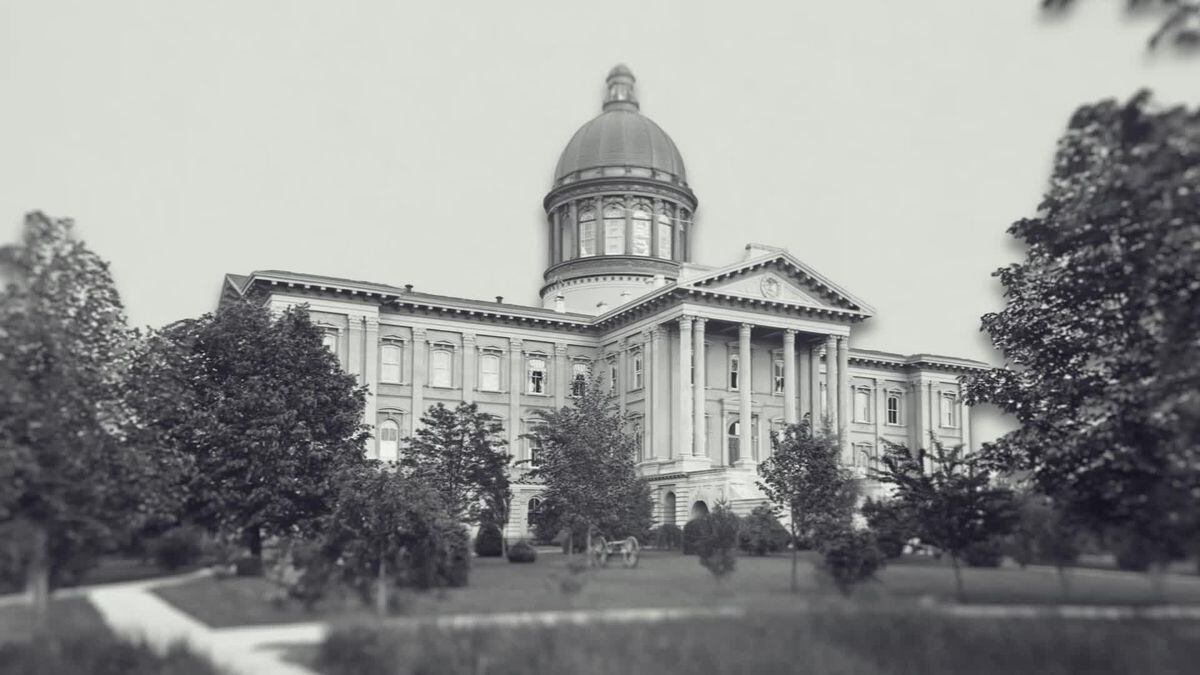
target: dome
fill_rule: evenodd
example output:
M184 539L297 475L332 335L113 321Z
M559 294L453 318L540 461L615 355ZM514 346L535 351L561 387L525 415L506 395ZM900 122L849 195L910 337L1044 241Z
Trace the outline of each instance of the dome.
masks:
M686 185L686 174L682 158L672 139L655 123L640 113L634 90L635 79L627 67L618 64L607 76L607 92L602 113L582 126L569 141L560 158L555 173L555 184L560 183L563 179L589 177L582 174L611 175L603 169L616 167L642 170L631 172Z

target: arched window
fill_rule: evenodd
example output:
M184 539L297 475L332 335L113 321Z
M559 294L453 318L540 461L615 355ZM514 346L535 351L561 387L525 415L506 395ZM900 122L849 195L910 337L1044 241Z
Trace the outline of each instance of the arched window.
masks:
M691 519L701 518L709 514L709 510L707 504L703 501L697 501L692 505L691 512Z
M890 425L899 425L901 416L901 394L898 392L889 392L886 399L886 422Z
M672 218L671 213L672 207L668 204L664 204L661 211L656 217L656 233L658 248L658 257L666 259L673 259L672 242Z
M663 524L668 525L675 525L677 520L676 507L676 495L672 492L668 492L664 495L663 504Z
M480 356L480 390L496 392L501 391L500 362L500 357L498 354L485 352Z
M958 426L957 422L958 418L957 411L957 398L952 394L943 394L940 399L941 403L941 418L942 426L952 428Z
M452 362L451 351L444 349L436 349L431 352L430 367L430 385L436 387L452 387Z
M580 397L584 395L587 386L588 370L589 372L588 364L580 362L574 362L572 366L571 396Z
M596 255L596 214L595 209L591 206L585 206L579 210L580 252L580 257L590 257Z
M388 419L381 423L379 427L378 444L378 458L383 461L388 462L394 462L399 460L399 426L394 420Z
M625 253L625 207L619 200L605 201L604 210L604 254L609 255L620 255Z
M393 344L384 344L380 350L380 359L381 363L380 378L381 382L396 383L401 382L402 349L399 345Z
M651 255L651 206L644 202L635 202L631 213L632 223L631 228L632 232L631 251L632 255L645 256Z
M527 362L527 393L536 394L542 394L546 393L546 363L544 359L539 357L529 358Z
M734 420L727 428L727 434L729 454L729 463L731 465L739 459L740 455L740 424L738 420Z
M534 525L537 512L541 505L542 501L540 498L534 497L529 500L527 508L527 526L531 527Z

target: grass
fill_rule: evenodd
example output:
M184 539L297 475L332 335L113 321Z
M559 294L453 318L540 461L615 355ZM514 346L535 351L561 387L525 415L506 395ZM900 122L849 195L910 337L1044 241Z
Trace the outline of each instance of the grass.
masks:
M112 635L100 614L85 597L52 599L48 607L47 628L56 633ZM36 628L35 614L32 608L26 605L7 605L0 608L0 644L29 641L33 638Z
M559 580L566 576L565 555L543 552L534 564L516 565L494 558L473 558L470 587L409 596L405 613L416 616L450 614L548 610L575 608L674 607L729 605L784 610L804 601L837 595L807 559L801 569L801 594L789 594L789 559L786 555L763 558L741 557L731 580L719 587L694 557L671 552L647 551L636 570L614 566L589 574L583 590L573 598L559 591ZM208 578L154 590L159 596L207 624L214 627L332 620L367 615L357 602L347 606L322 606L312 613L295 604L276 606L264 600L273 586L262 578L234 578L222 579ZM1043 568L969 569L963 571L969 602L991 604L1056 604L1064 601L1056 572ZM950 601L954 595L954 579L948 563L925 558L897 560L880 573L878 581L859 587L854 596L862 602L884 605L929 596ZM1143 605L1159 603L1147 574L1079 570L1071 572L1071 604L1118 605ZM1175 603L1200 603L1200 577L1167 576L1163 596Z
M329 675L375 675L417 673L582 673L586 674L778 672L869 675L901 673L1056 674L1178 673L1193 672L1195 655L1200 649L1200 626L1189 623L1133 621L1085 622L1056 619L962 620L913 609L892 610L856 608L848 603L834 602L806 613L755 613L741 620L700 619L652 624L565 625L455 630L424 627L413 633L385 625L349 625L336 629L322 646L291 651L290 657Z

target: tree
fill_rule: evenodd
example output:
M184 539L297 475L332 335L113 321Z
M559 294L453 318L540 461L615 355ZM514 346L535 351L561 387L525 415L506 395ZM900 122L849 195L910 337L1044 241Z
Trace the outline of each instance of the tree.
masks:
M775 514L775 510L767 504L761 504L753 509L747 516L742 519L742 526L739 535L739 547L745 552L758 556L762 556L783 550L787 545L789 538L788 530L781 524Z
M500 524L506 522L512 494L507 472L512 456L503 449L507 442L499 438L504 426L492 415L480 412L475 403L462 403L452 410L439 403L422 415L422 424L408 444L401 463L407 474L437 491L458 519L477 523L486 510Z
M260 558L263 537L313 531L334 506L337 472L365 461L364 445L368 432L362 421L365 393L321 343L321 334L303 307L290 308L274 317L265 306L238 301L197 319L178 322L152 336L146 359L139 412L159 437L191 459L195 467L186 480L187 518L221 533L240 534L253 557Z
M1023 566L1029 563L1050 564L1056 568L1064 597L1070 597L1070 588L1067 567L1073 564L1082 552L1083 538L1076 523L1072 522L1062 508L1046 496L1027 490L1017 496L1018 521L1011 538L1012 544L1011 548L1018 562Z
M702 535L696 543L696 550L701 565L710 571L719 582L725 580L736 569L736 552L739 542L740 520L732 511L726 502L722 501L715 504L713 509L701 517L705 524Z
M1153 49L1159 46L1164 39L1169 39L1175 47L1186 50L1193 50L1200 46L1200 3L1196 0L1125 0L1129 11L1155 11L1165 15L1159 27L1151 36L1148 42L1148 48ZM1075 0L1041 0L1042 7L1047 10L1062 11L1075 5Z
M836 436L827 427L819 433L814 433L807 419L798 424L788 425L780 435L772 435L773 454L759 465L759 486L773 502L786 509L790 516L793 547L791 578L791 592L798 592L798 548L795 544L801 536L811 536L818 545L838 531L849 528L857 495L852 475L839 461L840 451Z
M967 454L961 445L948 449L934 438L934 451L925 455L932 465L930 471L925 471L922 458L903 446L889 444L881 461L883 468L874 472L877 479L894 487L894 497L915 519L917 532L922 542L935 546L950 556L953 564L957 594L960 600L965 598L960 567L964 555L972 546L998 539L1010 532L1017 519L1012 490L992 484L992 473L985 468L979 455Z
M872 499L868 498L860 510L870 530L875 534L877 545L886 558L898 558L903 554L905 546L916 534L916 524L912 512L904 503L894 499Z
M600 390L598 382L592 380L571 406L538 411L538 422L527 435L536 454L528 476L545 484L539 516L544 520L553 516L556 529L587 536L589 547L591 533L595 528L610 538L644 534L649 529L652 507L649 486L638 476L635 461L638 439L626 431L626 421L620 414L611 397Z
M1064 506L1072 518L1097 530L1118 526L1156 542L1160 565L1197 535L1200 513L1195 495L1200 492L1200 313L1200 189L1200 112L1181 108L1155 110L1146 91L1122 105L1110 100L1078 109L1059 143L1051 184L1037 216L1017 221L1008 231L1027 245L1027 259L996 271L1005 289L1006 308L982 317L983 327L1010 363L967 380L970 401L992 403L1016 417L1021 426L983 449L997 466L1029 472L1035 488Z
M80 576L92 563L96 554L114 545L124 531L137 527L160 506L158 499L165 496L159 479L173 461L162 452L140 452L128 440L136 421L126 403L130 337L119 298L106 263L73 235L73 222L34 212L26 216L21 243L0 249L0 277L5 281L0 297L0 453L0 538L14 546L39 616L44 618L50 587Z

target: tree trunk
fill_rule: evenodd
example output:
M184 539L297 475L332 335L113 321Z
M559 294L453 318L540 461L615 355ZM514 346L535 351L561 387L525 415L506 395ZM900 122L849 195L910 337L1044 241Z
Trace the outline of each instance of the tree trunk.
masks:
M1057 568L1058 576L1064 599L1069 601L1071 596L1070 581L1068 576L1066 567L1060 564Z
M47 619L49 596L49 564L48 537L46 531L40 526L35 525L32 529L31 548L31 557L26 573L26 589L34 609L36 622L39 629L45 628L47 624Z
M262 554L262 542L261 529L257 526L244 528L243 535L244 544L247 548L251 557L255 559L261 560Z
M574 553L573 548L573 531L568 531L568 536L566 540L566 552L569 559L573 557Z
M388 591L386 571L386 558L381 554L378 569L376 587L376 611L380 619L387 617L388 603Z
M957 555L952 554L951 557L955 577L956 589L956 594L957 600L961 603L966 601L966 599L959 560Z
M1156 602L1161 603L1165 602L1164 586L1167 563L1163 562L1156 562L1151 567L1149 571L1153 597Z
M586 532L586 545L585 554L587 557L589 567L595 566L595 562L592 555L592 549L591 526L589 525Z
M798 548L796 526L796 516L794 512L792 515L792 550L791 573L791 584L790 588L792 593L798 593Z

